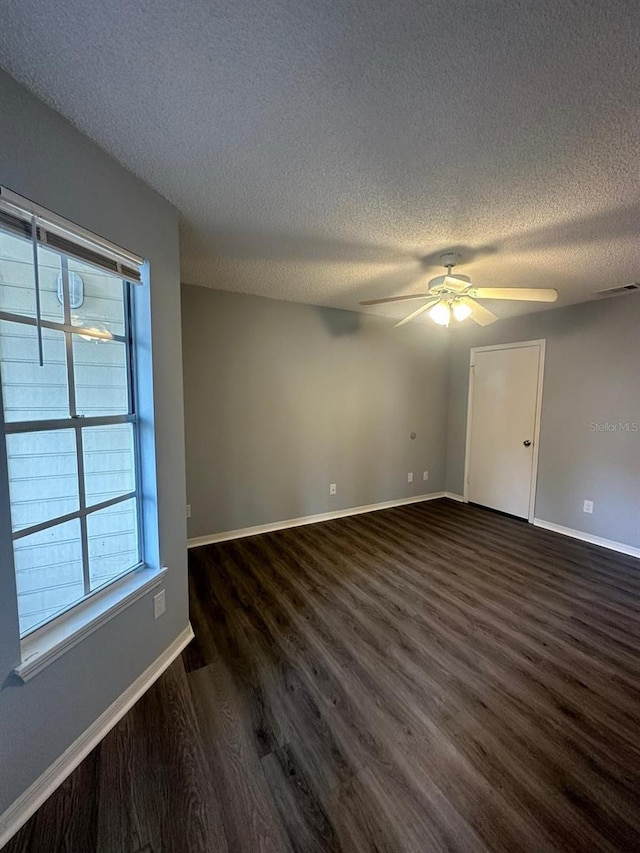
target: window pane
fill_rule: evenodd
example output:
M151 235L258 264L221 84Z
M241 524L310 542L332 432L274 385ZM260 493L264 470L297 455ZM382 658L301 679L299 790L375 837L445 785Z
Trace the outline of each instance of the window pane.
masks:
M15 566L21 634L28 632L37 625L49 619L83 597L84 589L82 566L82 552L79 520L74 520L14 541Z
M72 324L82 326L86 328L96 328L118 335L125 335L124 315L123 284L121 279L97 268L69 258L69 272L71 276L80 276L84 298L83 303L80 307L72 308Z
M35 317L35 281L33 261L33 250L31 241L0 231L0 310L17 314ZM57 281L60 270L60 256L40 246L38 250L40 283L41 317L59 322L63 321L63 308L57 297Z
M73 430L57 430L42 432L11 434L6 436L9 473L12 524L15 531L77 511L79 507L77 463L75 434Z
M77 413L88 417L115 414L125 414L129 412L128 391L128 371L126 347L122 342L93 339L87 340L73 334L73 350Z
M104 501L135 490L135 463L133 437L133 427L130 423L82 429L85 479L86 501L88 506Z
M0 320L0 366L2 377L4 412L6 421L36 420L69 417L65 339L63 332L43 329L44 366L40 367L38 360L38 347L36 330L34 326Z
M139 563L136 499L130 499L91 514L87 518L89 555L90 585L93 590L114 579Z
M28 240L19 238L5 232L0 232L0 310L23 315L35 316L35 299L32 243Z

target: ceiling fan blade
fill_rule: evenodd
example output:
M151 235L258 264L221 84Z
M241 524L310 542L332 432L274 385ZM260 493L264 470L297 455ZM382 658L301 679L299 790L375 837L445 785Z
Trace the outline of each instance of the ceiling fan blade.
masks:
M555 302L558 298L558 290L551 288L473 288L468 292L472 297L483 299L499 299L525 301L548 302Z
M418 294L394 297L385 298L362 301L358 304L363 305L373 305L387 303L391 303L403 301L429 298L428 294L424 293L422 294Z
M395 324L394 328L396 328L404 325L411 321L440 301L439 299L432 299L427 302L423 305L403 319Z
M483 306L476 302L475 300L465 296L456 301L467 306L471 309L470 318L478 324L482 326L488 325L498 320L497 316Z

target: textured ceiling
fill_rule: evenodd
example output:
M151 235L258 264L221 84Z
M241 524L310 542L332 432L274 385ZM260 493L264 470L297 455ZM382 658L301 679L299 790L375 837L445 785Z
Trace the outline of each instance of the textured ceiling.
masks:
M4 0L0 13L0 60L6 69L177 206L182 217L182 278L184 282L354 310L361 299L412 292L438 273L437 255L457 246L467 263L458 268L478 285L558 286L563 304L591 298L594 291L640 279L640 4L632 0L261 0L105 2ZM500 317L539 308L491 303ZM403 316L407 306L377 312Z

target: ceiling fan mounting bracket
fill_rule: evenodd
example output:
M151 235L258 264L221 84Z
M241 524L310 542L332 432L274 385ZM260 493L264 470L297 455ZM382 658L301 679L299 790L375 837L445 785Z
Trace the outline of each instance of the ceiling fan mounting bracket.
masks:
M443 266L449 268L453 267L460 261L461 257L460 253L452 252L447 252L440 255L440 259Z

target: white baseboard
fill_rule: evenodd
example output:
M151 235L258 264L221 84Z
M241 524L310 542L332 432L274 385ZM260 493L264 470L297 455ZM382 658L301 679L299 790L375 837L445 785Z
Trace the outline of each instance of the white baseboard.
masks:
M573 538L592 544L593 544L633 557L640 558L640 548L632 546L612 540L597 536L550 522L534 517L532 525L548 530Z
M443 492L443 496L449 499L457 502L466 503L464 496L456 493L448 492Z
M145 670L121 696L117 698L79 738L65 750L62 754L0 817L0 849L4 846L8 841L62 783L90 752L131 708L178 656L194 636L189 624L163 653Z
M458 496L441 491L437 492L344 509L290 519L249 527L192 538L187 541L188 548L192 548L269 532L330 520L426 501L447 497L457 500L464 500Z

